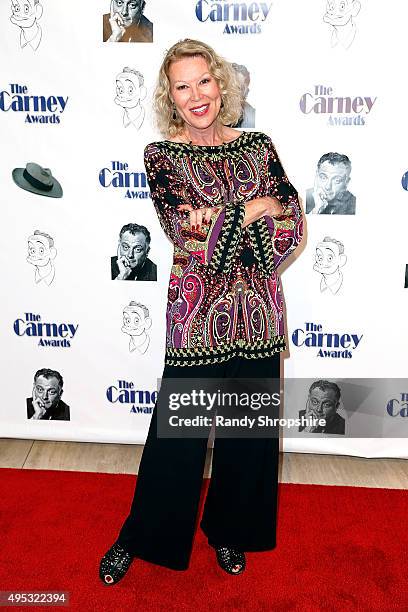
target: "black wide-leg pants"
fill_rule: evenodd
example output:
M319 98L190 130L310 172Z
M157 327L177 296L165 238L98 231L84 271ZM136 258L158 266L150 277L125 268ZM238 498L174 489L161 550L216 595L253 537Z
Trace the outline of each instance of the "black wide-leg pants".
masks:
M192 549L207 449L208 438L163 438L157 436L157 405L156 401L139 469L134 496L129 514L120 531L117 542L132 554L147 561L177 570L188 569ZM211 546L231 546L244 552L270 550L276 546L276 525L279 443L279 438L214 438L211 478L200 525ZM165 366L161 380L168 378L280 378L280 354L270 357L247 359L237 357L221 363L204 366Z

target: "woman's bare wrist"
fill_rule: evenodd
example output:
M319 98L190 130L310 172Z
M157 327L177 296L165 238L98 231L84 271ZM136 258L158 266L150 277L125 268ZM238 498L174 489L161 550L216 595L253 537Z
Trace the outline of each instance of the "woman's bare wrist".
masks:
M274 198L268 196L264 197L256 198L246 203L245 208L245 213L244 220L242 226L243 228L252 223L258 220L265 215L272 216L277 213L273 212L272 206Z
M245 214L244 219L242 225L243 228L257 220L262 217L265 213L266 205L265 201L261 198L256 198L245 203Z

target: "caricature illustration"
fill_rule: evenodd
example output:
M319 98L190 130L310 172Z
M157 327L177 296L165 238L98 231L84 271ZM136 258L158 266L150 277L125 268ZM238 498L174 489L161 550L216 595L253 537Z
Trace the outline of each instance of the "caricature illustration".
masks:
M322 275L320 286L320 292L330 292L333 294L338 294L343 282L343 275L340 268L344 266L348 258L344 253L344 245L339 241L329 237L325 237L323 241L317 244L315 256L315 262L313 269Z
M141 354L145 354L150 342L150 338L146 331L152 326L152 321L150 317L148 308L143 304L132 301L123 309L123 321L122 332L130 336L129 347L129 351L132 352L137 349Z
M324 14L323 21L331 26L332 30L331 46L333 47L339 44L346 49L350 47L354 40L356 33L356 25L354 19L359 13L361 8L361 4L359 0L327 0L326 13Z
M29 236L28 241L28 251L27 262L35 267L35 281L37 284L41 282L49 286L53 282L55 275L55 269L53 261L57 254L57 252L54 246L54 240L49 234L36 230L33 235Z
M299 418L305 417L319 419L325 419L326 425L321 425L299 426L299 431L303 431L309 433L323 433L345 435L345 420L338 411L341 401L341 392L339 387L336 383L325 380L317 380L312 383L309 390L305 409L299 411Z
M330 152L325 154L319 159L315 175L314 186L306 191L306 214L331 214L348 215L355 214L356 202L356 198L348 189L348 185L350 181L351 167L351 161L346 155L335 152Z
M64 381L61 375L58 371L45 368L39 370L35 373L32 393L32 397L26 399L27 411L27 418L35 420L70 420L70 407L61 399Z
M103 14L103 42L153 42L153 24L143 15L146 4L145 0L111 0L110 5L110 14Z
M250 78L250 74L246 66L234 63L230 64L235 71L241 90L243 103L242 110L242 114L238 122L233 127L254 128L255 126L255 108L250 105L247 101L247 97L249 92Z
M12 0L11 5L12 14L10 20L12 23L20 28L20 46L23 50L24 47L30 46L34 51L37 50L42 38L42 30L38 22L42 15L43 11L43 7L39 0Z
M116 76L116 92L115 103L123 108L123 124L125 128L132 124L138 130L143 123L145 115L145 110L141 103L147 93L144 84L144 76L138 71L129 67L125 67L122 72Z

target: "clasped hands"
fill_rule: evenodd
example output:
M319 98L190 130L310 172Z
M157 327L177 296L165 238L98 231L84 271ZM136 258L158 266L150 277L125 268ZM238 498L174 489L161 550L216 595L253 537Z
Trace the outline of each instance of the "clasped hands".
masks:
M244 227L266 215L273 217L280 216L283 212L283 207L279 200L273 196L263 196L265 197L256 198L250 201L245 204L245 216L241 227ZM210 207L206 207L198 209L194 209L190 204L183 204L176 207L180 211L187 210L190 214L190 224L192 231L200 229L201 225L209 225L212 215L220 210L222 206Z

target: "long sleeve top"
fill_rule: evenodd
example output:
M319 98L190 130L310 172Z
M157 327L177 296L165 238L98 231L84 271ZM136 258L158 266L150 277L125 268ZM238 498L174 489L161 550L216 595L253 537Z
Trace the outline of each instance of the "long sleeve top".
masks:
M222 145L202 146L166 141L153 142L145 147L144 156L147 178L153 203L163 230L175 246L169 282L166 318L166 364L187 366L217 363L238 356L249 359L269 356L286 348L283 312L283 299L278 267L300 243L303 231L302 214L297 193L285 174L271 139L262 132L243 132L236 139ZM264 216L242 229L246 202L267 195L276 197L283 204L284 212L278 217ZM210 224L191 231L188 212L176 209L181 204L190 204L192 208L219 207L212 216Z

